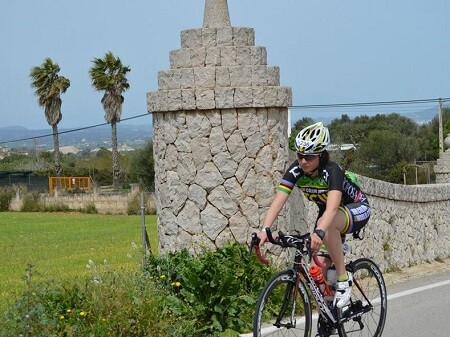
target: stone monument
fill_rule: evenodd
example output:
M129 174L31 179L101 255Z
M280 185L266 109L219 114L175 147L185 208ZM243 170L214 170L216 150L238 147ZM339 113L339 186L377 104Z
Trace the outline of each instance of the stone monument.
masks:
M251 232L261 228L263 218L274 196L275 189L288 161L287 129L288 125L288 108L292 101L291 88L280 86L280 72L278 67L267 65L266 47L256 46L253 28L231 27L227 0L206 0L203 27L198 29L189 29L181 32L181 49L170 51L170 69L158 72L158 90L147 94L148 110L153 116L153 136L155 167L155 189L160 252L165 252L186 249L193 253L199 253L203 247L215 249L230 241L247 242ZM287 217L286 211L278 218L282 220Z
M447 150L441 154L440 158L437 161L437 163L434 169L436 176L436 183L450 183L450 134L448 134L443 143L447 146Z

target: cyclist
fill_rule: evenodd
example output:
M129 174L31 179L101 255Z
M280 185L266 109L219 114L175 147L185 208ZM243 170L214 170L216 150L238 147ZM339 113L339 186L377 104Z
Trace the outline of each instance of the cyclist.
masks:
M320 122L309 126L300 131L295 139L295 147L297 154L297 160L288 168L280 182L275 197L266 214L263 224L263 230L257 235L261 240L261 245L267 241L267 236L265 228L270 227L276 219L294 187L298 186L306 198L318 205L319 211L317 219L311 238L311 248L313 253L317 253L323 243L325 245L335 265L337 274L336 291L333 304L339 308L344 307L349 301L351 296L352 274L346 272L342 242L342 236L349 233L359 232L369 219L371 211L366 195L360 190L356 178L353 174L345 172L334 162L329 159L329 154L326 149L330 142L329 130Z

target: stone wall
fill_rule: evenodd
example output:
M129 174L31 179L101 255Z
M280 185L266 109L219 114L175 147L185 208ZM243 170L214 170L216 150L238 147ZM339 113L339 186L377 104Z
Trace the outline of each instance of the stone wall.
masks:
M140 209L140 194L135 191L127 193L109 193L107 194L97 193L54 195L43 194L40 199L44 206L49 207L53 205L66 205L72 210L83 210L90 205L95 206L95 208L99 214L127 214L130 203L133 203L134 209ZM19 192L17 192L15 198L11 201L10 210L15 211L20 211L23 204L23 199ZM155 198L154 193L146 196L146 210L148 214L155 214Z
M359 176L363 190L368 194L373 211L370 221L366 226L365 237L362 241L349 238L353 251L352 257L366 256L375 260L383 270L402 268L450 257L450 184L420 185L399 185ZM297 198L290 196L291 206L290 210L291 228L298 227L300 232L310 231L316 219L317 211L316 206L300 196Z

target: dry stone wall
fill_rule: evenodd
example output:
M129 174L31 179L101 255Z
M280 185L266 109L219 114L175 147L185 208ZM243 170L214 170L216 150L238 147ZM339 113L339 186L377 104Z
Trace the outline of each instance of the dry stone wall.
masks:
M364 256L372 258L385 270L403 268L436 260L441 260L450 257L450 184L420 185L399 185L359 176L363 189L368 195L372 208L372 215L365 231L365 237L362 241L349 238L353 252L352 258ZM291 196L290 221L292 230L296 227L303 233L311 229L316 219L317 211L315 205L301 197L295 198Z

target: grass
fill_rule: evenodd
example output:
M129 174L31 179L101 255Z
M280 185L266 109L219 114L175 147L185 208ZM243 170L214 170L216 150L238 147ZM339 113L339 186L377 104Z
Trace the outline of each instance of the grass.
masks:
M39 274L39 279L47 280L51 279L66 280L81 276L92 275L92 271L86 267L91 259L95 265L105 265L113 269L137 270L141 267L142 257L142 226L140 216L83 214L73 213L37 213L1 212L0 217L0 313L24 290L25 284L22 279L28 264L33 264L33 270ZM156 216L146 216L146 223L147 230L153 250L157 247Z

